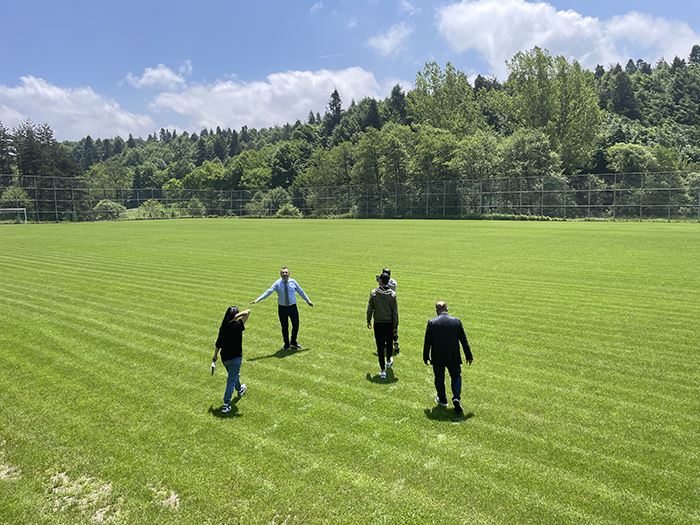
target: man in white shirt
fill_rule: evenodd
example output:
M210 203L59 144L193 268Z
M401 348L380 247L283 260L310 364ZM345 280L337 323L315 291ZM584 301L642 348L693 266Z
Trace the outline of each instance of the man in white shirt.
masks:
M296 304L296 294L302 297L311 308L313 304L296 280L291 278L289 269L285 265L280 272L280 279L276 280L268 290L250 303L255 304L269 296L274 292L277 292L278 300L278 312L282 333L284 345L283 350L289 350L290 348L299 349L303 348L298 343L297 338L299 327L299 316ZM291 342L289 336L289 319L292 323L292 327Z

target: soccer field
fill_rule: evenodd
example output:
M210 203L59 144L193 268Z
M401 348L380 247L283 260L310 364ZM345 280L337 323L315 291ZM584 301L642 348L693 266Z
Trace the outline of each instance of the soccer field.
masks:
M698 224L446 221L352 221L199 219L191 220L0 226L0 523L398 523L700 523L700 228ZM250 388L228 417L219 414L226 377L222 364L212 378L210 364L216 332L227 305L245 305L269 287L286 264L316 306L300 304L302 352L282 353L275 295L254 306L244 337L242 380ZM431 369L422 363L422 336L438 298L448 301L451 313L462 318L474 353L474 365L463 367L463 418L435 405ZM401 352L387 381L379 381L373 336L364 323L367 298L383 265L398 282Z

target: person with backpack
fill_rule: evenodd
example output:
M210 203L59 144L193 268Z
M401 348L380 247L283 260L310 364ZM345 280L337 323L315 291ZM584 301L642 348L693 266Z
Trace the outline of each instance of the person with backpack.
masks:
M391 270L388 268L383 268L381 273L375 277L379 284L379 278L382 273L388 274L389 278L388 287L395 292L397 291L397 283L395 279L391 278ZM398 355L400 352L400 348L398 340L398 331L393 334L393 355Z
M250 314L250 310L241 311L235 306L228 306L220 327L215 345L215 350L212 361L212 374L214 370L219 353L222 362L228 373L221 412L227 415L231 410L231 399L235 388L239 398L243 396L247 390L247 384L240 384L240 371L242 363L242 336L245 326Z
M380 379L386 379L386 367L391 368L393 364L392 351L392 339L398 328L398 308L395 292L389 288L389 275L383 272L378 278L379 286L370 293L366 315L368 329L372 329L372 321L374 317L374 333L380 369Z

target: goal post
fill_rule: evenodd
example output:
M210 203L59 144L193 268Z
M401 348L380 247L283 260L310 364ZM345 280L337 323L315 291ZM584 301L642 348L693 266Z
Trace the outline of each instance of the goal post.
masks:
M0 223L7 222L17 222L27 224L27 212L26 208L0 208Z

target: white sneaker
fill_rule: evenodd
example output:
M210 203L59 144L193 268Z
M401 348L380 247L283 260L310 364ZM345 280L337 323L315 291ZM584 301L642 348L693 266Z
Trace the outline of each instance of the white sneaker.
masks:
M391 359L390 357L386 363L386 367L388 368L391 368L393 365L393 356Z
M230 404L224 404L221 409L221 413L223 414L227 414L231 412L231 408Z
M439 397L436 394L435 401L439 406L446 407L448 406L447 402L444 402L440 401Z
M382 379L386 379L386 377L387 375L385 370L381 370L379 374L379 377Z
M238 396L241 397L246 393L247 389L247 385L242 383L238 392Z

